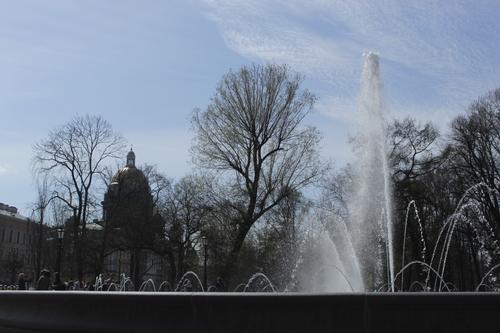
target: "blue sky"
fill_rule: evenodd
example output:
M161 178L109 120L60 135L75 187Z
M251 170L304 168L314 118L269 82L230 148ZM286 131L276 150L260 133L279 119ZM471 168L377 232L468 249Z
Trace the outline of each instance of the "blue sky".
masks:
M363 52L372 50L380 54L387 108L391 116L402 117L410 115L422 121L431 121L444 130L451 119L463 111L474 98L500 85L500 0L463 1L323 0L232 0L108 1L104 0L84 1L54 0L48 1L0 0L0 201L17 206L27 215L29 203L35 198L30 163L33 144L46 136L51 129L68 121L76 114L101 114L134 146L139 163L155 164L169 176L180 177L190 170L189 148L191 143L190 116L193 108L207 105L218 81L225 72L250 63L285 62L306 76L305 86L317 94L318 100L313 115L306 121L323 131L323 155L341 165L351 158L347 140L356 118L356 105Z

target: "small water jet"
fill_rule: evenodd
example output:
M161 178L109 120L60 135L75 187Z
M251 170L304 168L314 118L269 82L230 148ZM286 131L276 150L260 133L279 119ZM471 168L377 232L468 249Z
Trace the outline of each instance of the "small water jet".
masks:
M148 286L150 286L152 290L150 291L156 292L156 289L154 281L151 279L147 279L149 280L144 281L141 285L139 289L139 291L145 291Z
M260 273L255 273L249 280L243 289L243 292L246 292L250 290L250 288L255 287L256 284L260 289L259 289L255 291L260 291L264 292L269 288L272 292L276 292L276 290L271 282L268 277L264 274L259 272ZM264 283L263 287L260 287L259 282L263 282Z
M166 291L171 291L172 289L169 282L168 281L164 281L159 285L158 290L159 292Z
M407 228L409 216L410 208L413 207L415 216L418 223L420 235L420 240L422 244L422 249L421 254L422 258L422 262L425 262L426 258L426 245L423 233L423 229L422 225L416 204L414 200L411 200L408 205L406 210L406 214L404 228L403 239L402 258L402 262L401 267L405 267L405 260L406 240ZM404 273L401 276L401 289L404 285Z
M480 287L483 286L487 286L484 283L485 279L490 276L493 272L499 268L500 268L500 264L496 264L498 265L493 266L482 278L478 285L475 289L475 291L479 291Z
M116 287L118 286L114 283L110 283L106 291L115 291L120 290Z
M130 277L126 277L125 273L124 275L123 273L120 280L120 286L119 290L122 291L135 290L135 287ZM127 286L130 286L129 290L128 288L127 290Z
M180 279L175 289L175 291L185 291L189 289L193 290L193 280L198 286L200 291L204 293L204 288L202 283L197 274L191 271L186 271Z
M103 285L102 274L100 274L96 277L95 281L95 285L94 283L95 289L97 291L102 291Z

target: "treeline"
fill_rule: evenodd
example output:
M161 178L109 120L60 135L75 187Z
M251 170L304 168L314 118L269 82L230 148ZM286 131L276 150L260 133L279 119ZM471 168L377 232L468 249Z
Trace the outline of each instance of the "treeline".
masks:
M151 216L136 226L127 238L134 248L152 250L163 258L166 266L165 277L173 286L188 269L202 274L206 240L209 285L221 276L227 287L233 288L256 272L263 272L281 289L293 289L296 264L306 260L303 249L314 245L310 233L312 223L327 225L349 214L349 195L352 173L349 166L336 171L319 158L320 134L316 128L304 125L304 120L311 111L316 97L301 86L302 78L287 67L274 65L260 66L256 65L229 72L221 79L207 109L193 112L192 124L195 138L191 152L197 167L195 173L174 181L152 166L142 166L154 208ZM395 199L397 267L416 259L429 263L440 231L454 213L458 222L451 238L444 279L460 290L472 290L488 270L500 261L498 240L500 236L499 197L500 176L499 172L500 90L496 90L472 104L466 114L454 119L449 137L441 137L432 124L420 124L411 118L391 123L388 139ZM84 116L56 129L34 146L34 171L40 181L40 194L34 209L40 224L71 219L71 237L65 237L65 261L71 267L67 274L79 279L101 272L105 258L119 245L93 228L93 219L101 219L101 201L117 169L109 167L124 155L125 140L111 129L111 125L100 117ZM402 288L408 290L413 281L426 281L426 266L413 265L406 272ZM404 259L402 253L404 225L408 204L414 200L422 228L417 227L415 211L410 210ZM323 192L320 198L308 198L309 188L319 188ZM38 271L43 265L41 258L37 264ZM459 201L467 194L458 210ZM123 241L119 246L126 249Z
M408 266L396 281L396 290L469 290L498 288L500 273L495 267L500 261L499 233L500 229L499 201L500 181L499 161L500 155L500 88L478 99L464 113L453 120L447 135L441 136L432 123L421 124L411 118L393 121L388 130L389 159L391 163L394 204L395 230L394 247L396 272L400 272L409 262L420 261ZM348 222L350 193L352 193L353 176L352 167L348 166L330 176L324 187L321 208L332 213L328 218L333 216ZM384 285L368 285L369 290L383 289ZM363 249L370 252L376 249Z

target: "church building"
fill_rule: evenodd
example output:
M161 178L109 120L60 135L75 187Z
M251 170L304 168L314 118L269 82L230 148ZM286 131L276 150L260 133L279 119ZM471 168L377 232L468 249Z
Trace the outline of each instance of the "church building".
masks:
M103 204L103 211L104 233L107 255L104 262L103 272L118 279L123 274L130 277L137 289L144 280L152 279L156 282L163 281L163 271L162 258L152 251L155 240L161 237L163 228L160 215L156 214L148 179L140 168L136 167L136 157L132 148L128 153L126 159L126 165L115 174L104 196Z

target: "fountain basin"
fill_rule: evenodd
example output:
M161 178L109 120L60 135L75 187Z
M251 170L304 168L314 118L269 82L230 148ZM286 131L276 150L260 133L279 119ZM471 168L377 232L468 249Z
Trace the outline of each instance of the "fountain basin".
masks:
M498 315L500 311L500 293L361 293L339 294L259 293L161 293L109 292L66 292L6 291L0 293L0 332L176 332L386 332L468 332L498 326Z

